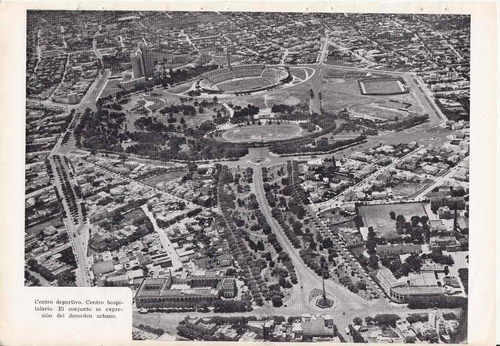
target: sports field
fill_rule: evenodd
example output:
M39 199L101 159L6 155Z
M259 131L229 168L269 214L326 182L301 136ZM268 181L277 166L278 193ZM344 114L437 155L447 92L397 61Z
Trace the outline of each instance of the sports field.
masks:
M147 96L143 98L146 102L145 106L152 111L155 111L160 109L163 108L166 104L164 100L154 97Z
M359 214L362 218L365 227L373 226L378 236L384 236L386 237L391 234L396 234L396 221L390 218L390 212L393 211L396 215L403 215L408 222L412 216L422 216L427 215L422 203L403 203L399 204L391 204L377 205L359 206Z
M365 92L363 94L372 95L370 94L376 95L395 94L407 92L402 83L396 80L379 80L381 81L373 80L361 80L360 83Z
M217 86L220 90L229 92L236 91L242 91L265 87L270 86L273 84L270 80L262 77L252 77L254 78L249 78L234 80L225 81L221 83L217 84Z
M356 116L381 119L386 120L394 120L396 117L400 119L404 118L408 114L394 110L388 108L382 107L374 103L370 104L360 105L355 105L347 108Z
M238 127L226 131L222 136L224 140L231 142L255 142L264 141L283 140L300 136L303 130L298 125L286 123L283 123L279 125L275 124L269 125L254 125Z

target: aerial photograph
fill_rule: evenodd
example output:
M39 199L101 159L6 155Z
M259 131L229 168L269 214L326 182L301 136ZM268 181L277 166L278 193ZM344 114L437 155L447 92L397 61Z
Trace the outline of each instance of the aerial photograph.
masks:
M24 285L47 287L128 287L133 293L133 322L131 340L263 342L413 343L467 343L469 255L470 47L470 15L368 13L91 11L28 10L26 26L26 118Z

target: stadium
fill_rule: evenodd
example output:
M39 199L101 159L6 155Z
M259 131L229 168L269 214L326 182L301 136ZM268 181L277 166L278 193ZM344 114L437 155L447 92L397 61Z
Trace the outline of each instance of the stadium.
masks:
M264 65L240 65L238 66L231 66L208 72L202 75L202 79L199 82L200 89L205 92L210 93L228 93L237 94L250 93L270 89L291 80L291 77L288 71L282 68L268 67Z

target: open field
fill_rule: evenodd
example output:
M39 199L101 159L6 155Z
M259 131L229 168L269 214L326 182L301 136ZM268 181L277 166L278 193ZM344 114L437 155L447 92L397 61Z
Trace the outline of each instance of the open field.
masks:
M309 91L312 87L312 81L314 77L305 82L295 85L284 90L282 89L271 92L270 95L274 98L284 98L293 97L296 99L300 99L302 103L309 103L310 98Z
M284 94L276 94L272 96L268 95L265 96L270 107L275 104L284 104L290 106L295 106L299 104L300 104L301 100L297 97L291 96Z
M253 142L260 141L283 140L300 136L303 130L297 125L285 123L278 125L274 124L270 125L253 125L234 128L225 132L222 136L226 141L233 142Z
M423 216L427 214L422 203L403 203L399 204L389 204L377 205L359 206L359 215L362 217L365 227L373 226L378 236L386 236L390 234L395 234L396 230L396 221L391 219L389 215L391 211L395 212L396 216L402 214L408 221L413 216Z
M362 78L366 77L367 73L363 72L351 71L347 70L335 69L326 69L328 70L324 73L323 78L329 79L332 78L337 79L335 78L342 79L355 79Z
M360 96L362 96L359 90L359 87L357 81L348 79L324 79L321 87L321 91L323 95L323 99L325 99L325 91L330 90L335 91L340 93L349 94Z
M393 99L389 99L388 102L386 102L382 105L387 108L400 109L406 109L412 106L413 105L409 103L405 103L401 101Z
M322 94L322 104L325 111L330 112L337 112L351 105L358 104L365 102L373 102L374 99L361 95L357 81L353 80L335 79L323 79L320 90Z
M355 115L367 117L371 117L386 120L393 120L396 118L400 119L406 117L407 113L389 109L374 103L369 104L361 105L354 105L347 109Z
M305 80L306 78L306 73L304 69L302 68L290 68L290 70L291 74L295 76L300 79ZM312 72L311 70L310 72Z
M433 181L431 180L427 180L420 183L405 181L400 183L393 187L393 193L395 197L400 198L408 197L410 198L414 195L420 190L421 190L433 183Z

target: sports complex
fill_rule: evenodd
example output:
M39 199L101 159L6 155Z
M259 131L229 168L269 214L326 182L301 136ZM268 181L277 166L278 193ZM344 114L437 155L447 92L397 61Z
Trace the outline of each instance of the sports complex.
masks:
M264 65L241 65L237 66L230 66L203 74L199 82L199 86L202 91L209 93L224 93L235 94L248 93L270 89L291 80L291 76L287 70L283 68L273 67L267 67Z

